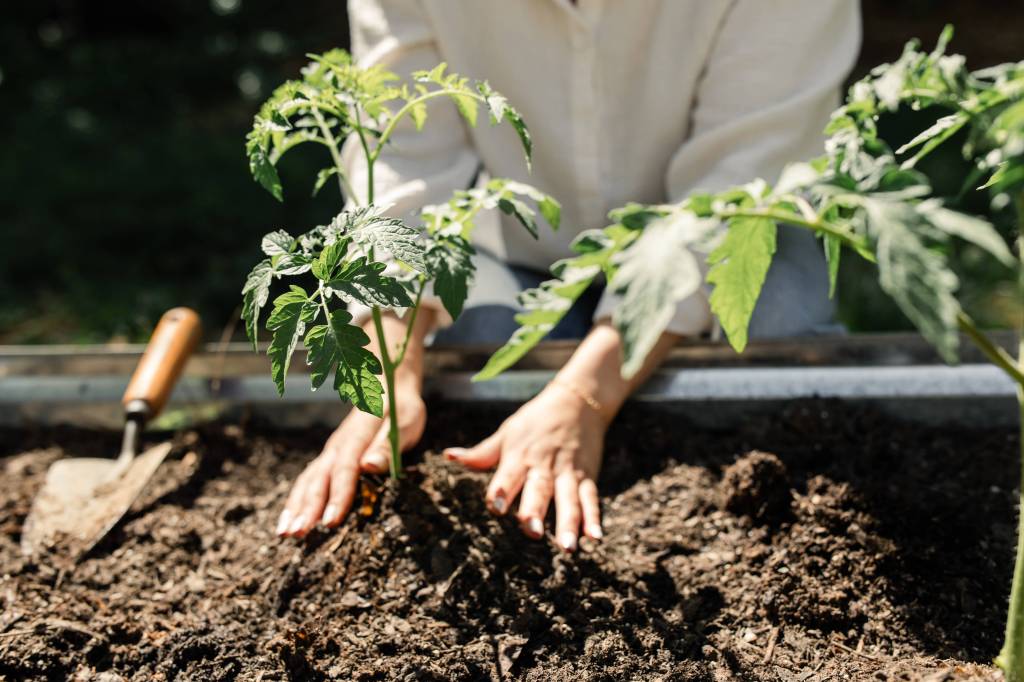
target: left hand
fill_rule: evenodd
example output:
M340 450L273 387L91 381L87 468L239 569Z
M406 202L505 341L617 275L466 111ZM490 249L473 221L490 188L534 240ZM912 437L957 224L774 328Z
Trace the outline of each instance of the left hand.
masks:
M596 540L603 537L596 480L601 464L607 420L572 390L556 382L549 385L502 424L496 433L473 448L449 448L444 452L447 458L475 469L497 468L486 493L486 502L492 513L505 515L515 497L520 496L517 517L525 534L535 539L543 537L546 512L553 496L556 509L556 535L558 543L565 551L575 551L582 526L585 535Z

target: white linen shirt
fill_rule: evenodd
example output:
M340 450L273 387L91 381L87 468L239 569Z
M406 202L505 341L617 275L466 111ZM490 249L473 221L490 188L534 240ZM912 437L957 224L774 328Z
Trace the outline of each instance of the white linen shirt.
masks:
M446 61L451 71L488 82L522 113L534 140L533 172L528 173L517 137L509 125L491 127L483 111L476 129L466 125L448 99L430 100L428 122L420 133L404 119L375 166L375 203L392 205L388 212L404 219L424 205L447 201L453 190L467 188L481 168L489 175L528 182L556 197L563 206L561 230L542 229L536 241L510 217L498 214L478 221L474 242L500 260L541 270L570 254L569 243L583 230L606 226L608 211L629 202L656 203L680 200L696 189L715 191L760 177L773 181L786 163L821 154L823 129L860 45L860 20L857 0L580 0L575 5L569 0L349 0L352 53L362 66L380 64L402 76ZM667 330L684 335L704 333L713 323L704 289L681 303ZM349 140L342 156L355 192L365 191L366 171L360 148ZM617 298L607 290L594 318L609 316ZM439 309L443 325L451 321L429 294L423 303Z

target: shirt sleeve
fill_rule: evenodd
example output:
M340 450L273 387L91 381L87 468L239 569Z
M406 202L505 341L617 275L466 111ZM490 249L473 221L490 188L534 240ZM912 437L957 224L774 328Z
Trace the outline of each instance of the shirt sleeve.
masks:
M773 182L786 164L822 154L822 131L839 100L840 87L858 55L860 36L859 3L848 0L789 0L783 3L760 0L735 0L723 20L694 96L689 136L670 160L665 177L665 192L670 201L680 201L695 190L717 191L761 177ZM707 332L713 323L706 288L682 301L667 330L684 336ZM594 317L607 317L617 304L615 295L606 293Z
M427 101L428 118L423 129L417 132L410 116L403 117L393 132L386 148L374 165L374 204L388 207L386 213L397 218L412 219L423 206L447 201L455 190L468 188L477 172L481 162L470 141L466 127L454 106L446 97ZM352 54L361 67L380 65L405 79L413 71L431 69L442 61L430 21L419 0L349 0ZM358 139L349 138L342 149L342 163L356 197L349 197L349 203L366 203L367 165ZM436 309L442 326L452 322L438 300L428 289L421 304ZM350 306L355 322L362 323L369 315L369 308Z

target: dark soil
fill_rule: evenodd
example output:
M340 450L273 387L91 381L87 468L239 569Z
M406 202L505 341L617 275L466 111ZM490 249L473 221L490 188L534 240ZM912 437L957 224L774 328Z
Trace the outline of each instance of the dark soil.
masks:
M550 543L525 540L512 520L489 517L481 501L486 476L464 473L431 454L412 456L412 468L399 487L366 488L363 509L336 532L318 532L301 542L277 540L270 532L291 480L323 442L326 432L281 433L253 426L219 426L177 435L175 452L122 524L72 572L24 559L18 551L20 528L48 464L63 455L107 455L117 450L117 435L66 430L0 433L3 474L0 483L0 679L106 680L928 680L1000 680L989 663L1000 647L1014 541L1017 442L1010 430L953 431L892 423L869 411L805 402L723 434L691 429L677 418L628 412L612 430L602 483L607 538L571 557ZM435 408L425 448L471 443L497 424L502 415Z

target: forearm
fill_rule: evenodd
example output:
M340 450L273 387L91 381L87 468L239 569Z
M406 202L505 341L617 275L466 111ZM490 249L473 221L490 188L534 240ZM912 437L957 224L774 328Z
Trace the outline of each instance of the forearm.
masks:
M427 307L423 307L418 312L402 364L396 370L396 383L401 386L407 386L419 393L422 388L425 347L425 339L433 327L435 312ZM409 328L408 321L410 316L408 312L403 319L391 311L383 311L381 317L382 325L390 357L393 359L400 353ZM371 339L370 350L380 358L380 347L374 322L371 317L361 326Z
M618 332L608 321L597 324L580 344L576 351L557 376L556 381L563 382L592 397L600 404L602 415L608 422L612 419L632 392L646 380L662 361L671 349L682 337L668 332L663 333L648 356L639 372L628 380L621 376L621 340Z

